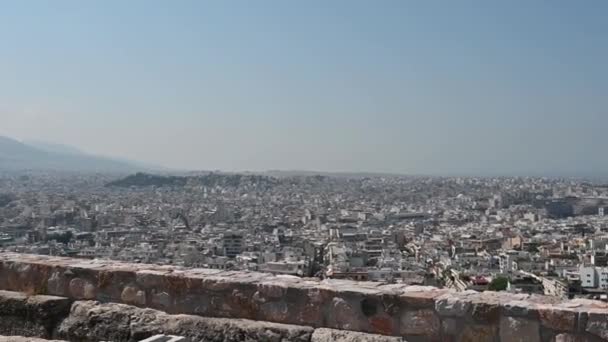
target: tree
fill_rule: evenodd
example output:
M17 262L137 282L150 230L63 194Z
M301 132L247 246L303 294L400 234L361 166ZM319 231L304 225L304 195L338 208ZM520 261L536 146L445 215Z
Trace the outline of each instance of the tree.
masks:
M503 291L507 289L509 282L508 278L499 276L499 277L494 278L490 283L488 289L492 291Z

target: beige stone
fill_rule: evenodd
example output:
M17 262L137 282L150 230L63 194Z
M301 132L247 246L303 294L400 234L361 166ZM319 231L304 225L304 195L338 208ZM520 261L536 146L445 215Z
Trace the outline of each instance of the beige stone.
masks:
M123 290L121 294L121 299L124 303L138 305L144 305L146 302L145 297L145 293L137 288L132 286L126 286Z
M538 309L539 317L542 325L554 330L559 331L573 331L576 327L576 323L578 319L578 312L574 310L568 309L555 308L547 306L543 306Z
M538 341L541 335L552 336L559 333L565 338L586 336L591 340L608 339L607 304L597 301L577 299L568 301L553 297L492 292L479 293L474 291L457 292L434 288L342 280L318 280L275 276L255 272L188 269L183 267L136 264L9 253L0 253L0 288L33 293L63 295L71 300L96 299L106 302L113 301L157 308L173 313L205 315L220 317L261 319L283 323L413 336L415 341L437 341L443 338L481 339L493 332L505 341L520 341L524 335L526 342ZM575 335L575 328L586 332ZM590 319L578 319L582 314Z
M509 317L502 317L500 321L499 333L501 342L541 342L539 322L528 320L528 319Z
M565 333L561 334L558 334L555 338L554 342L591 342L591 340L583 336Z
M332 326L339 329L350 330L359 330L360 326L359 322L357 318L359 314L349 303L342 299L337 297L332 300L331 307L330 317L329 317L333 324Z
M311 342L401 342L405 340L400 337L386 336L356 332L323 328L319 328L314 331L312 335Z
M441 325L439 318L433 310L427 309L422 310L412 311L405 312L401 317L400 322L400 331L402 335L421 335L434 337L439 336Z
M497 334L497 327L494 325L467 325L463 327L459 327L462 329L462 332L456 341L460 342L493 342Z
M156 293L152 295L152 299L151 300L153 305L157 307L164 308L168 308L171 304L171 299L170 295L166 292L159 292L161 293Z
M94 299L96 296L96 290L95 286L88 281L84 280L80 278L75 278L70 281L69 286L70 295L76 299Z
M599 337L605 340L608 340L608 310L602 309L594 309L589 312L589 316L586 328L586 331Z
M66 341L53 340L49 340L38 338L31 337L15 336L0 336L0 342L64 342Z

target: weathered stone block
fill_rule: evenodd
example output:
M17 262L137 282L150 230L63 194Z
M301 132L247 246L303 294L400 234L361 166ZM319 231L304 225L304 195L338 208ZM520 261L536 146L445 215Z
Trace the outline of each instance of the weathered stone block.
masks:
M65 341L54 340L50 340L39 338L29 337L17 336L0 336L0 342L67 342Z
M455 318L443 318L441 321L441 335L447 339L455 339L457 335L459 335L462 330L463 325L462 321Z
M403 338L399 337L386 336L371 334L349 331L330 329L324 328L320 328L315 330L312 335L311 342L401 342L405 341Z
M363 320L359 317L360 313L360 309L345 300L341 298L334 297L329 308L328 321L330 327L338 329L349 330L361 330L361 323Z
M145 292L144 292L135 286L126 286L123 290L121 295L121 299L123 303L137 305L141 306L146 304Z
M433 340L437 339L440 335L441 323L438 316L433 310L427 309L412 311L407 311L401 316L400 325L400 334L403 336L413 335L414 336L427 336Z
M561 333L563 334L559 334L555 337L554 342L599 342L600 340L589 336L585 336L566 333Z
M608 340L608 310L602 309L593 309L588 312L588 318L586 326L586 331L605 340Z
M392 304L399 303L402 308L410 310L415 309L431 309L435 307L435 303L437 299L452 292L447 289L440 289L424 286L408 286L401 290L398 298L388 298ZM386 288L384 285L380 289Z
M509 317L502 317L500 321L499 333L501 342L541 342L540 333L540 327L538 322L521 318Z
M274 276L262 273L195 269L177 267L6 253L0 253L0 288L34 294L62 295L73 300L94 299L103 302L115 302L161 310L173 314L191 314L216 317L250 319L305 326L346 329L360 332L389 334L409 337L408 341L448 341L486 339L488 335L495 334L494 338L502 337L516 341L521 331L527 332L526 342L556 339L562 332L592 340L607 339L606 315L608 304L595 301L578 299L566 301L553 297L496 292L454 291L429 287L342 280L317 280L286 276ZM16 316L5 315L3 324L9 326ZM141 317L154 321L154 309ZM126 309L125 317L134 318ZM119 328L114 332L120 341Z
M6 291L0 291L0 334L7 335L15 335L37 337L50 337L54 326L62 319L67 317L71 303L69 299L61 297L47 296L29 296L21 293Z
M548 306L543 305L538 307L538 313L541 324L546 327L552 329L556 331L571 332L575 331L578 318L578 311L570 309L563 308L559 308Z
M446 294L439 297L435 304L435 309L440 316L445 317L463 317L469 312L471 305L470 301L466 300L463 298L455 294Z
M310 340L313 331L311 327L289 325L238 319L211 318L188 315L170 315L163 312L151 309L144 309L122 304L102 304L92 301L81 301L73 304L69 317L62 322L57 332L58 336L67 340L90 341L110 340L115 341L138 341L157 334L177 335L186 337L193 341L220 341L227 342L250 341L305 342Z
M458 342L494 342L496 338L498 329L497 325L465 325L461 327L462 331L456 340Z
M477 300L471 303L470 317L476 322L487 324L493 324L497 323L500 317L501 307L498 303L484 302L480 300Z
M87 280L79 278L73 278L69 283L69 290L70 296L76 299L95 299L97 291L95 285L91 282Z
M526 318L534 320L538 320L537 304L524 300L514 300L512 301L507 301L501 306L502 310L502 315L507 316Z

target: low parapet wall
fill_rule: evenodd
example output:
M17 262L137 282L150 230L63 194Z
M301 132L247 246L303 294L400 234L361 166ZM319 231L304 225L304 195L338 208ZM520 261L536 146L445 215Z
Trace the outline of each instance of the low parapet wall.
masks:
M42 342L47 341L32 338L51 338L63 341L94 342L101 341L124 342L137 342L147 341L155 335L158 341L168 340L167 336L179 336L180 341L188 342L207 341L235 342L248 341L289 342L354 342L358 341L381 342L403 342L402 338L356 332L276 323L230 318L214 318L180 314L170 315L162 311L123 304L81 300L72 302L68 299L54 296L30 295L8 291L0 291L0 334L8 337L0 336L0 342L29 342Z
M551 297L489 292L456 292L436 288L338 280L315 280L250 272L238 272L124 263L17 254L0 254L0 289L65 297L75 300L93 300L128 304L141 307L158 309L171 314L189 314L203 316L247 319L320 328L329 328L405 337L409 341L599 341L608 340L608 305L602 302L583 300L564 301Z

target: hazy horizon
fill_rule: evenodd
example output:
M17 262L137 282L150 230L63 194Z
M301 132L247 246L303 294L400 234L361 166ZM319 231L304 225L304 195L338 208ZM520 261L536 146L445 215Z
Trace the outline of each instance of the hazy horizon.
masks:
M608 174L608 161L603 157L608 121L608 20L608 3L603 1L516 1L507 3L428 1L312 1L304 3L273 1L248 2L144 1L24 1L4 3L0 12L0 74L0 135L25 141L35 140L72 146L92 154L122 158L187 170L259 171L270 170L308 170L332 172L381 172L401 174L531 174Z

